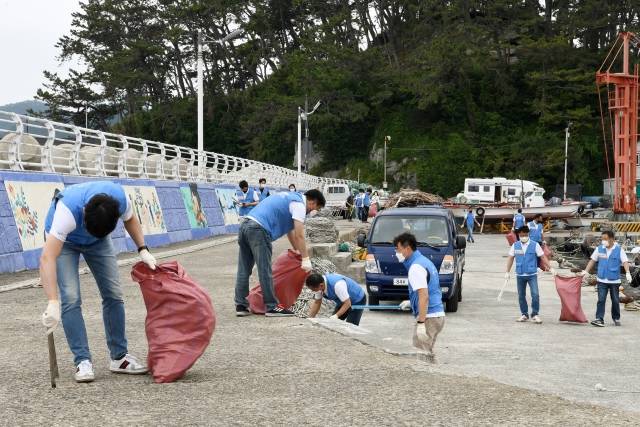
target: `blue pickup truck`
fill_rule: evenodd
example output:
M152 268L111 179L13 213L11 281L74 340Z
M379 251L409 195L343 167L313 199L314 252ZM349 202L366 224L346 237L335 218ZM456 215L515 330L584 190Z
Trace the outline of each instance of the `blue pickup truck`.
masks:
M408 287L407 271L403 264L397 260L392 242L394 237L404 232L409 232L415 235L418 242L418 250L433 262L438 271L446 312L456 312L462 297L462 277L464 269L466 241L464 236L457 233L453 214L448 210L439 206L429 206L410 208L398 208L382 211L375 218L367 236L361 235L357 244L367 249L367 257L365 262L366 286L368 293L369 304L378 305L380 300L408 300Z

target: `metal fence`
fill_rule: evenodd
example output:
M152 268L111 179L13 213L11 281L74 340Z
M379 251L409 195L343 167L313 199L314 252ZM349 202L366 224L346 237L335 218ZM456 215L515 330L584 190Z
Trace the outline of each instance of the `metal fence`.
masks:
M251 185L257 185L260 178L265 178L270 187L286 187L293 183L299 189L322 188L326 184L341 183L353 185L352 181L301 174L291 169L243 158L205 151L199 153L194 149L84 128L73 125L56 122L41 118L0 111L0 169L23 171L36 171L89 176L129 178L143 178L235 184L244 178Z

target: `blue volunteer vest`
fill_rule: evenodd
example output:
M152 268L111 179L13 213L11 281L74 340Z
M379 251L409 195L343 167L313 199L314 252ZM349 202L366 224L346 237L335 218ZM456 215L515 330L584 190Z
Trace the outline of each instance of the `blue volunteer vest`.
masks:
M422 266L428 272L427 280L429 299L427 313L427 315L435 313L444 312L444 308L442 302L442 294L439 282L439 274L435 266L431 261L416 250L411 257L405 260L403 263L408 272L413 263ZM413 290L410 284L409 287L409 297L413 314L416 318L419 314L419 299L418 292Z
M247 203L254 202L254 198L255 190L249 187L246 194L241 191L243 190L236 190L236 196L241 204L243 202ZM245 216L253 210L254 206L239 206L239 213L241 216Z
M274 241L286 234L294 228L293 219L289 210L289 203L296 202L304 203L303 196L296 192L281 192L273 194L257 206L252 210L250 216L256 220L269 234L273 242Z
M529 235L530 239L535 242L539 243L542 241L542 237L543 225L541 224L536 224L535 221L532 221L528 223L529 231L530 229Z
M78 184L65 188L58 196L59 202L63 203L71 212L74 218L76 225L76 229L71 232L67 237L66 241L80 245L88 245L97 242L99 239L88 233L84 224L84 208L91 198L98 194L106 194L117 200L119 205L119 216L122 216L126 210L127 202L127 197L122 186L113 182L105 181L97 181ZM56 201L54 200L51 205L45 221L45 231L49 234L56 208Z
M265 186L262 190L258 190L259 200L261 202L268 197L269 193L269 191L268 187Z
M598 260L597 279L605 279L611 281L615 281L620 279L620 275L621 255L620 257L621 249L617 244L612 250L608 258L606 254L606 249L602 244L597 248L598 254Z
M520 241L515 242L513 246L514 248L516 263L516 275L532 275L537 274L538 261L536 251L536 242L532 241L530 237L530 241L526 251L523 251L522 242Z
M469 227L473 226L474 224L474 218L473 213L469 212L468 212L466 216L466 222Z
M365 293L358 283L348 277L338 274L333 273L325 275L326 281L326 293L327 297L337 303L338 305L343 303L336 294L335 291L335 284L341 280L345 280L347 284L347 289L352 305L360 301L365 297Z
M355 201L355 206L358 207L362 207L363 205L364 198L363 195L360 194L356 196Z
M363 203L365 207L369 207L371 203L370 202L370 197L369 193L365 193L363 200Z
M517 229L523 227L525 224L525 217L524 215L520 213L516 213L514 217L514 228Z

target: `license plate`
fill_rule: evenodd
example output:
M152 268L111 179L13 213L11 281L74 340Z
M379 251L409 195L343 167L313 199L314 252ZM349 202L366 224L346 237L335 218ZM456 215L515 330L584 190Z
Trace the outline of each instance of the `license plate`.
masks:
M408 286L408 278L394 278L393 281L393 285L396 286Z

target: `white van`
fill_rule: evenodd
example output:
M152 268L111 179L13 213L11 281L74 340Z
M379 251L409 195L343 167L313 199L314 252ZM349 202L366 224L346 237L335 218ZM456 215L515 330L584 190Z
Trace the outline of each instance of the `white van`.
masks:
M346 207L346 201L350 193L350 187L346 184L326 184L323 189L323 194L325 197L326 203L326 207L331 209L338 210L344 210Z

